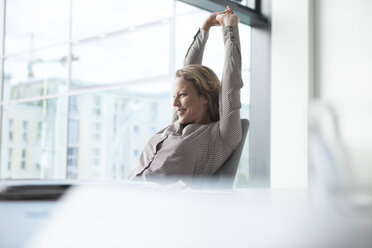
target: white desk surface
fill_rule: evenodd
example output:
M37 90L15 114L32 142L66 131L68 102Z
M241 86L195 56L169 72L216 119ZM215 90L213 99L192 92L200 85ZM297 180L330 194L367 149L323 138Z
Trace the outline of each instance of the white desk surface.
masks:
M372 218L361 212L349 212L347 203L328 202L327 197L313 196L306 190L249 189L232 192L214 192L186 190L182 191L160 188L134 189L119 185L86 185L73 187L54 207L46 219L32 235L25 247L33 248L66 247L222 247L366 247L372 247Z

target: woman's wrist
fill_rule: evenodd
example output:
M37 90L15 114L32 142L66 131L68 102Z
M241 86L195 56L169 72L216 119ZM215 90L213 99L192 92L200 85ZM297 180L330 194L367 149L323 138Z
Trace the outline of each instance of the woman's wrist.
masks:
M238 16L234 14L222 14L217 16L217 19L222 27L230 26L234 26L238 25L238 24L240 20Z
M208 21L205 21L201 27L201 29L206 30L204 31L209 31L211 27L211 26Z

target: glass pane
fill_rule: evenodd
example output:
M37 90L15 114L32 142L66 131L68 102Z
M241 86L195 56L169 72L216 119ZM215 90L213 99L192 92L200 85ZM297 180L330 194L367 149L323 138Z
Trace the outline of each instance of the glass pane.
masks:
M175 0L175 14L177 15L181 15L186 13L199 12L202 10L193 6L182 2L177 0Z
M242 69L243 71L246 70L250 71L251 65L251 39L251 27L242 23L240 23L239 26L239 31L241 44L242 62Z
M67 178L72 179L121 179L125 178L129 171L137 164L139 156L146 142L153 134L166 126L170 123L171 112L170 91L170 83L169 82L154 82L126 87L125 89L86 95L71 96L69 103L69 121L67 169Z
M255 9L255 0L245 0L241 1L241 4L253 9Z
M110 37L93 41L81 43L73 47L73 54L76 59L72 65L72 87L82 87L124 82L130 80L140 79L162 75L169 75L170 53L170 28L168 24L163 24L132 31L122 35Z
M249 145L250 147L249 140L249 131L248 131L243 150L240 160L238 169L235 181L235 187L242 188L247 187L249 182ZM241 118L250 120L250 71L246 70L242 70L242 76L244 84L243 88L241 90L241 100L242 106L240 112Z
M44 49L18 56L9 58L4 60L4 80L3 97L4 101L28 98L61 93L66 91L66 84L68 72L67 57L67 44L66 46Z
M165 0L159 1L147 0L135 1L123 0L125 1L109 0L104 1L98 0L72 0L72 35L73 39L79 39L83 37L87 37L107 32L110 32L138 25L149 23L171 17L173 13L173 0Z
M242 102L241 114L242 118L248 118L249 120L249 114L245 115L243 109L245 109L246 106L249 106L250 102L250 71L247 70L243 70L242 73L242 79L244 84L242 89L241 90L241 104Z
M20 0L14 1L6 1L5 34L5 54L12 53L34 49L38 47L52 44L60 42L65 42L68 40L69 30L68 32L69 22L68 18L69 14L69 1L63 0Z
M193 40L193 38L197 32L201 24L208 14L208 12L199 9L194 7L190 7L195 9L195 11L188 14L178 16L175 20L175 68L178 69L183 67L183 61L187 51ZM209 67L211 65L208 65L204 62L202 63ZM208 41L208 46L210 45ZM175 6L179 6L178 4Z
M20 178L35 179L63 179L65 175L66 147L66 128L67 106L65 98L54 99L10 105L3 106L2 133L1 156L1 179L16 179Z

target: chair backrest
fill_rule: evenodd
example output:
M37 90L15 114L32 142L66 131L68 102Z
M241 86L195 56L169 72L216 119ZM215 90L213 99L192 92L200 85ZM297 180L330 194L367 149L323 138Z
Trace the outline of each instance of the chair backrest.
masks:
M213 187L216 188L232 188L237 170L244 145L249 126L249 121L246 119L241 119L242 131L242 138L240 143L230 156L216 173L215 175L216 179L215 183Z

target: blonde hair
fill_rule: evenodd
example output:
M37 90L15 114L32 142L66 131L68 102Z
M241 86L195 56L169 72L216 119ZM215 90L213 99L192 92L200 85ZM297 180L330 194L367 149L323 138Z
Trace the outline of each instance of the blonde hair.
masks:
M188 65L181 69L177 70L176 77L181 77L188 81L192 82L197 91L200 96L206 97L208 104L208 113L213 123L214 122L219 120L219 104L220 82L218 78L214 72L208 67L196 64L191 64L193 65Z

